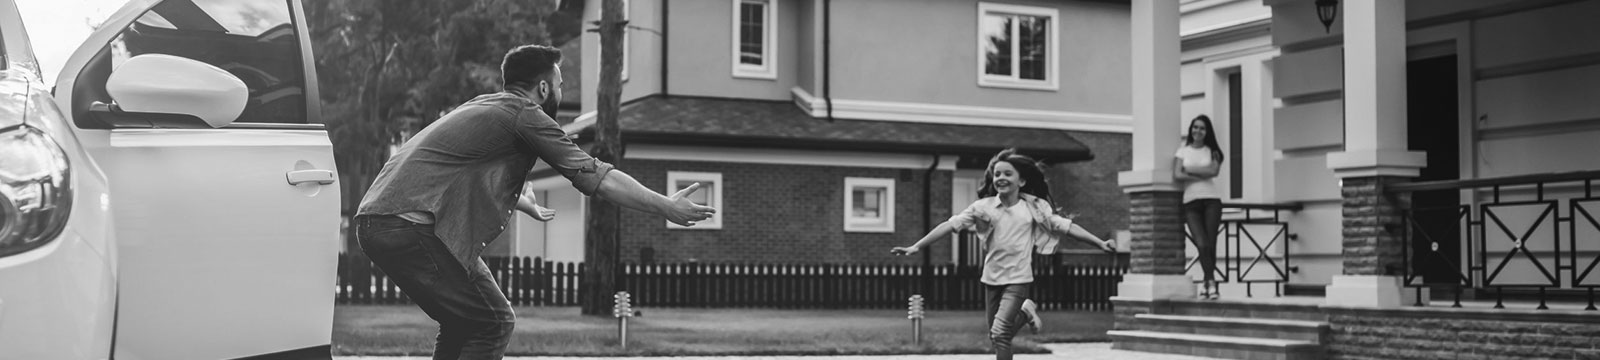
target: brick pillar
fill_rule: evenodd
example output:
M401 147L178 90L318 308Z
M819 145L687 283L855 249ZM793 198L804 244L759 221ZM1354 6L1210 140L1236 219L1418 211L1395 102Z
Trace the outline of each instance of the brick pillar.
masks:
M1406 142L1408 137L1406 90L1405 2L1390 0L1349 0L1342 2L1344 33L1344 150L1327 155L1327 164L1342 181L1343 275L1334 276L1326 292L1327 305L1390 308L1414 303L1416 292L1403 288L1399 207L1402 198L1392 198L1382 193L1384 186L1414 177L1427 162L1425 153L1410 151Z
M1118 297L1145 300L1191 298L1196 296L1195 285L1184 273L1185 256L1184 227L1181 216L1182 192L1169 190L1130 191L1130 228L1132 235L1129 273L1123 276L1123 282L1118 285Z
M1343 275L1383 276L1403 276L1404 264L1402 234L1404 230L1401 210L1404 203L1409 201L1409 193L1387 195L1382 192L1387 185L1406 182L1408 178L1397 176L1348 177L1342 181Z
M1180 275L1185 274L1184 267L1185 260L1184 227L1181 211L1182 192L1173 191L1145 191L1130 193L1130 229L1132 234L1129 274Z

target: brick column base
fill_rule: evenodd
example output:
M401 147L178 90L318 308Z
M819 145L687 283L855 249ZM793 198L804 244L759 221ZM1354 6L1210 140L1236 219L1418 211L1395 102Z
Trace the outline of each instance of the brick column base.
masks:
M1371 176L1367 177L1349 177L1342 180L1343 209L1342 234L1343 275L1334 277L1326 292L1328 305L1375 307L1396 307L1415 303L1415 293L1403 288L1404 265L1402 203L1409 201L1409 194L1388 195L1383 192L1386 185L1409 181L1405 176Z
M1194 298L1196 293L1193 282L1184 274L1184 227L1181 211L1182 192L1174 191L1143 191L1130 193L1130 227L1132 237L1129 274L1124 275L1123 280L1118 287L1118 298L1151 299Z

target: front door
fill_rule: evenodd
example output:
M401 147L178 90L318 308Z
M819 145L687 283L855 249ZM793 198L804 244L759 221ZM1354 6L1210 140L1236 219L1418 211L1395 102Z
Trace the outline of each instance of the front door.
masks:
M1408 143L1411 150L1426 152L1427 162L1416 181L1457 180L1460 174L1459 155L1457 79L1457 58L1454 54L1410 61L1407 68L1408 110ZM1462 257L1460 251L1463 240L1459 194L1453 190L1412 193L1412 207L1415 221L1412 227L1411 263L1415 274L1422 275L1422 279L1415 279L1413 283L1453 284L1458 283Z
M70 59L57 83L58 105L71 116L79 137L109 181L118 253L118 304L115 357L129 359L226 359L268 354L298 354L326 358L331 335L340 203L330 140L318 116L315 76L303 12L298 1L168 0L137 1L112 16ZM216 129L204 123L176 121L135 125L134 114L105 110L117 103L106 90L109 76L131 57L160 53L206 63L240 80L249 90L244 110L232 123ZM185 79L175 78L163 86L185 87Z

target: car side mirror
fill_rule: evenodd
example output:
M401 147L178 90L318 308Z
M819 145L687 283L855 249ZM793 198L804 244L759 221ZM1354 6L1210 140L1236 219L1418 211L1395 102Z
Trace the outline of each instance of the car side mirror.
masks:
M246 106L249 96L247 86L239 78L224 70L196 60L164 54L144 54L130 58L112 71L106 83L106 91L115 104L94 106L91 110L98 117L108 117L105 122L120 127L221 127L230 124L240 116Z

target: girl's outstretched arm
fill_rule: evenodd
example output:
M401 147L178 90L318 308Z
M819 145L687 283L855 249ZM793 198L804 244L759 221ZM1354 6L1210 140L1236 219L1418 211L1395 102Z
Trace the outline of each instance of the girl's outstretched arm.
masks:
M1069 229L1067 231L1067 235L1085 242L1093 244L1108 252L1115 252L1114 242L1111 240L1103 240L1074 223L1070 225Z
M1050 214L1049 219L1051 227L1055 233L1075 238L1081 241L1093 244L1105 251L1112 252L1116 250L1113 242L1109 240L1103 240L1084 229L1069 218L1054 214Z
M937 226L925 236L912 245L907 247L896 247L891 249L891 253L897 255L909 255L918 252L922 247L949 236L954 227L947 221Z

